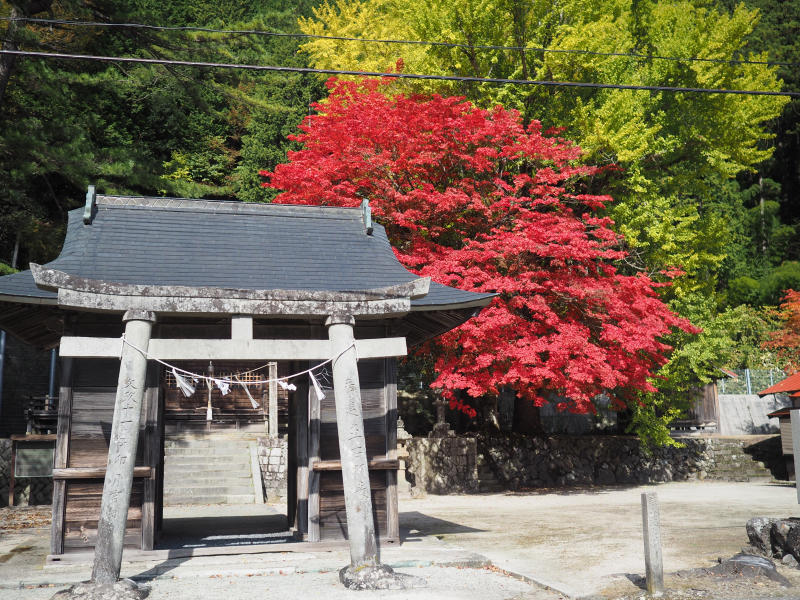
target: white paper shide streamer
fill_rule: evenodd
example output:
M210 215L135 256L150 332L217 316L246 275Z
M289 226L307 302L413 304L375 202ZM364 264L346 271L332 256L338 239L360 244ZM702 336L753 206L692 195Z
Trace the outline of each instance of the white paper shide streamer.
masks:
M278 380L277 383L283 390L288 391L296 391L297 389L296 385L286 382L288 381L282 380Z
M325 398L325 396L316 378L313 373L314 372L309 372L309 376L311 380L313 386L318 400L321 401Z
M242 386L251 403L252 408L255 409L259 408L260 406L253 397L250 392L247 386L240 380L238 376L234 376L238 383Z
M172 373L176 381L178 386L186 398L190 397L194 394L196 390L194 386L189 383L185 378L178 374L174 367L172 369Z
M223 396L227 395L230 390L230 385L226 382L219 379L212 379L213 383L217 386Z

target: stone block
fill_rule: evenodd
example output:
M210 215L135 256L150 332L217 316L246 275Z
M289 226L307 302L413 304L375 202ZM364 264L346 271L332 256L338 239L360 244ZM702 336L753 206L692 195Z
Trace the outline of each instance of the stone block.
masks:
M771 531L772 550L774 555L780 558L790 553L795 559L800 560L800 518L790 518L788 519L775 519L772 524Z
M768 556L772 554L771 537L772 526L776 519L764 517L756 517L748 520L746 524L746 530L750 545L756 548L763 554Z

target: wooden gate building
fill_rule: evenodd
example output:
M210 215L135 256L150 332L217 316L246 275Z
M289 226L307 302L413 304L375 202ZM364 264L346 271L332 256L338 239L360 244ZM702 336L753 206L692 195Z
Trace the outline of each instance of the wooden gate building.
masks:
M319 207L96 195L91 187L84 208L70 212L66 238L59 257L49 264L0 278L0 328L42 347L59 347L61 364L51 546L54 555L95 546L100 509L112 448L121 438L112 436L115 404L136 381L120 378L120 359L126 352L141 353L147 360L137 447L124 540L126 547L154 549L161 528L165 429L220 426L245 428L264 419L261 388L248 388L259 407L255 407L242 386L233 386L230 396L199 384L193 397L178 394L172 365L197 373L211 362L216 376L242 372L275 360L280 378L304 371L343 354L330 332L331 324L344 323L355 340L343 349L356 351L375 530L385 539L398 539L396 428L396 357L405 355L409 347L460 325L491 301L491 296L449 288L412 275L397 262L382 226L372 223L368 205L357 208ZM303 540L316 541L345 537L347 532L337 427L335 387L321 382L321 395L306 373L289 381L297 388L281 391L289 444L288 522ZM153 327L141 349L133 341L129 320L146 320ZM206 422L209 394L214 417Z

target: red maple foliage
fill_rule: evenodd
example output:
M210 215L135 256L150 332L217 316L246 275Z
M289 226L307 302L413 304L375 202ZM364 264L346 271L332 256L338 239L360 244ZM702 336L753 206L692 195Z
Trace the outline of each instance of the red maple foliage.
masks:
M776 350L779 357L786 362L787 369L790 373L800 371L800 291L788 290L780 307L780 313L784 322L781 329L771 334L770 339L763 346Z
M398 258L409 270L455 288L499 294L477 317L437 339L436 382L454 407L475 414L456 391L464 389L471 398L497 394L500 387L511 386L519 395L541 406L551 392L568 399L559 406L574 412L593 411L592 398L603 392L610 393L619 408L636 395L630 392L655 390L649 379L670 348L659 339L675 328L691 330L691 325L671 312L653 291L656 284L644 275L620 275L614 263L626 256L610 220L598 214L611 197L585 193L586 182L600 169L578 163L582 151L572 142L544 132L536 120L525 129L518 113L498 107L485 111L458 97L389 97L378 88L387 82L330 80L328 100L313 106L317 113L306 117L294 139L305 146L272 172L262 171L266 186L282 190L276 202L354 206L369 198L375 217L385 226Z

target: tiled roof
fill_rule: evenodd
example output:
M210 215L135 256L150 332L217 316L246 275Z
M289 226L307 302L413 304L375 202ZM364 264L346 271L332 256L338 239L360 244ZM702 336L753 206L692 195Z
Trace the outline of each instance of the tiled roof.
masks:
M46 267L87 278L129 284L170 285L265 290L306 290L355 291L404 283L417 278L397 261L382 226L375 224L372 235L367 235L360 208L347 208L205 201L200 200L99 196L89 225L83 222L83 208L69 212L68 230L61 254ZM411 301L415 310L433 310L485 305L491 297L432 283L428 296ZM54 302L56 294L35 287L30 271L0 277L0 300Z
M800 391L800 371L763 390L757 393L760 396L784 392L796 392Z

